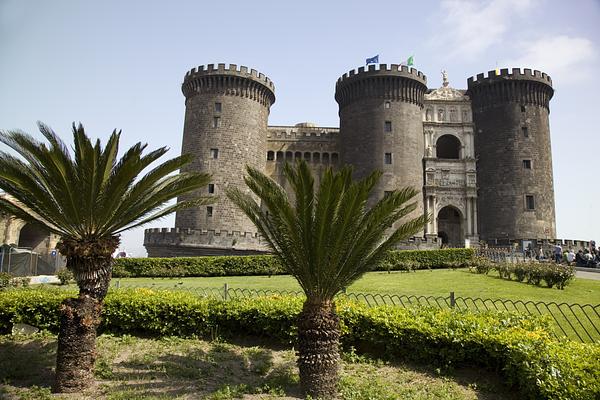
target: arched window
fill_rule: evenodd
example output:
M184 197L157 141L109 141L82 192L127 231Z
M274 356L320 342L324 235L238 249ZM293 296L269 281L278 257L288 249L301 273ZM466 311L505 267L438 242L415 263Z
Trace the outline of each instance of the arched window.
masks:
M293 152L289 151L287 151L286 154L286 161L292 161L293 159Z
M276 160L279 162L283 161L284 156L282 151L277 151L276 156Z
M338 153L332 153L331 158L331 160L333 164L337 164L339 160L339 158Z
M329 162L329 153L323 153L322 160L324 164L328 164Z
M304 158L306 162L310 162L311 158L311 153L309 152L305 152L304 154Z
M437 140L436 147L436 157L446 159L460 159L460 154L461 144L459 140L455 136L447 134L442 136Z
M267 161L273 161L275 156L274 152L272 151L268 151L267 154Z
M318 152L314 152L313 155L313 162L318 163L320 162L320 153Z
M302 153L300 152L295 152L294 158L297 160L301 159L302 157Z
M45 246L45 241L49 236L49 232L43 228L38 225L27 223L29 224L24 225L20 231L18 245L18 247L31 249L35 251L41 252Z

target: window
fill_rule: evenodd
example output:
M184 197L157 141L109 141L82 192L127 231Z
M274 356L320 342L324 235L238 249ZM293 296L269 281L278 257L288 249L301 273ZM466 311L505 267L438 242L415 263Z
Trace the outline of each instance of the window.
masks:
M322 156L322 161L324 164L328 164L329 162L329 153L323 153Z
M286 161L292 161L293 159L293 152L289 151L286 151L285 156Z
M522 106L519 108L521 108L521 112L524 113L526 110L524 105L520 105Z
M453 135L447 134L441 136L436 143L436 157L444 159L459 159L460 157L461 144L459 139Z
M267 160L269 161L273 161L275 156L275 153L272 151L268 151L267 156Z
M526 210L533 210L535 209L535 205L534 196L532 195L527 195L525 196L526 204Z
M304 160L308 162L310 162L311 158L311 153L309 152L305 152L304 155Z
M385 109L389 109L391 107L391 103L389 101L385 101L387 102L384 102L384 107Z
M215 148L211 148L210 151L210 155L212 159L218 159L219 150Z
M320 153L316 152L314 152L313 155L313 162L318 163L320 162Z
M532 165L531 160L525 159L527 160L523 160L523 168L526 169L531 169L532 167Z
M332 163L337 164L339 159L338 153L332 153L331 155L331 159Z
M207 206L206 211L207 211L206 216L208 217L212 217L213 215L213 207L211 206Z
M392 153L385 153L384 158L384 163L387 164L392 164Z
M276 160L280 162L283 161L284 156L282 151L277 151L276 156Z
M392 132L392 122L390 121L385 121L384 126L384 131L387 132Z
M220 113L222 110L222 103L218 102L217 102L214 104L215 108L214 106L214 111Z
M529 135L528 128L526 127L522 127L522 132L524 137L529 137Z
M221 127L221 118L219 117L214 117L213 120L213 128L217 128Z
M300 152L295 152L294 157L297 161L298 160L302 158L302 153Z
M210 194L214 194L215 190L215 185L211 183L209 184L208 185L208 193Z

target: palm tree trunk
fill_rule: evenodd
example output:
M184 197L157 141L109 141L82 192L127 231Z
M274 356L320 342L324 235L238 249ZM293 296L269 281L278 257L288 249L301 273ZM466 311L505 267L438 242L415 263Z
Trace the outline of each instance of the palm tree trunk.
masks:
M335 305L332 301L322 302L314 302L307 300L304 304L303 309L299 316L298 323L298 364L300 376L300 382L306 395L310 395L312 398L333 399L337 397L337 389L339 362L339 318L335 311Z
M58 342L55 383L53 388L53 392L64 393L79 392L93 385L94 381L93 372L96 356L96 332L100 322L103 301L107 293L112 273L112 253L118 245L118 238L109 238L113 241L82 243L62 241L57 247L67 258L67 267L73 272L80 290L77 298L69 298L62 302L60 309L60 326Z

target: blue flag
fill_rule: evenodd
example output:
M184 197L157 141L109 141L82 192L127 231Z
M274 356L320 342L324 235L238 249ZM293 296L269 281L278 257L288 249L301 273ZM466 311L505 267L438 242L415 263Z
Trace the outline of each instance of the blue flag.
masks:
M379 55L377 55L371 58L367 58L366 61L366 65L371 64L376 64L380 61L378 59Z

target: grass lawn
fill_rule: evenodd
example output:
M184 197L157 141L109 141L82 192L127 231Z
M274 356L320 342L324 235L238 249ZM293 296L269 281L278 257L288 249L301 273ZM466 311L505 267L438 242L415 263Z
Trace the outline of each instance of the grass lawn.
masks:
M399 295L449 296L449 292L454 291L456 297L474 297L494 299L526 300L563 303L600 304L600 280L594 280L577 278L563 290L553 289L500 279L494 271L487 276L472 273L465 269L453 270L442 269L438 270L423 270L409 273L403 272L370 272L348 288L348 292ZM122 287L135 286L190 289L197 288L222 288L226 282L231 288L259 289L281 291L300 291L300 287L291 276L242 276L238 277L177 278L131 278L113 279L113 283L119 280Z
M70 396L51 395L50 391L56 352L56 337L46 334L40 334L29 337L0 336L0 399L129 399L194 399L221 400L242 398L247 400L262 399L298 399L300 396L294 350L282 348L273 348L263 343L241 343L235 344L175 338L145 339L128 336L119 337L102 334L98 339L98 356L95 373L98 385L87 393ZM484 399L489 400L512 399L518 398L496 375L482 370L458 369L449 374L444 374L432 368L369 359L351 353L343 355L340 388L341 400L439 399L467 400Z

